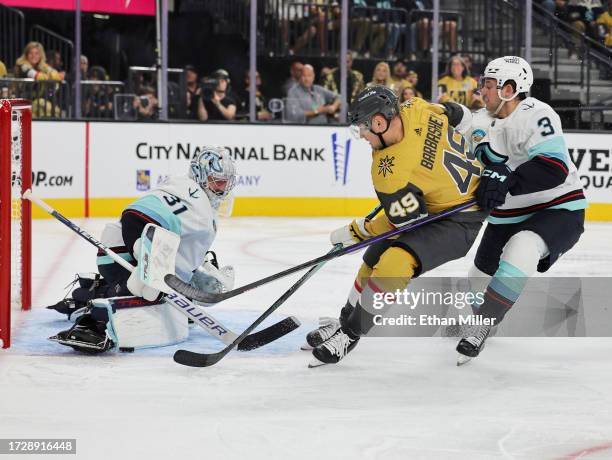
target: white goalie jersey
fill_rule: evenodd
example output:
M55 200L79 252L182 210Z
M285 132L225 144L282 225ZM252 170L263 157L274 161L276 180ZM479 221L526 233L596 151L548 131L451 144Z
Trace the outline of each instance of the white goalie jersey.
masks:
M493 163L504 163L519 176L519 180L528 185L518 192L508 193L505 203L491 212L489 221L493 223L516 223L527 219L535 212L545 209L560 209L575 210L587 208L587 204L576 168L569 155L562 130L560 118L549 105L529 96L520 103L508 117L501 119L492 117L485 108L474 113L471 129L467 136L471 147L480 161L485 165ZM533 159L546 169L521 166Z
M187 282L191 279L193 271L200 266L216 235L217 227L217 217L215 209L211 205L208 196L194 180L186 176L171 176L158 187L128 206L127 210L133 210L148 216L161 226L179 235L181 239L176 259L176 272L179 277Z

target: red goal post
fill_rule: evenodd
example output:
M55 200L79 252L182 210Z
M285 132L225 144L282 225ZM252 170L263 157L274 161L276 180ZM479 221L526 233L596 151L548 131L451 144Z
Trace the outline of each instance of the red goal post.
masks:
M20 99L1 99L0 104L0 345L4 348L9 348L11 341L11 311L14 307L29 310L31 306L31 205L29 201L20 199L23 192L31 187L32 178L31 157L32 101Z

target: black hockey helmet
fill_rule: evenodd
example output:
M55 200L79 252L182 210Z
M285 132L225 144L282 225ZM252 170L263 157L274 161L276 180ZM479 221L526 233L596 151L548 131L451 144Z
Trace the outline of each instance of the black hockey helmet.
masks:
M359 138L359 131L362 127L370 131L378 136L383 146L387 147L382 135L389 129L392 119L399 114L399 100L394 91L387 87L382 85L375 85L365 89L355 97L349 108L348 117L352 132ZM371 122L373 117L378 114L382 115L387 121L387 126L383 132L373 132Z
M357 125L365 125L369 130L371 127L371 118L377 114L381 114L388 122L399 113L399 100L394 91L387 87L382 85L376 85L365 89L358 94L349 107L348 116L350 124Z

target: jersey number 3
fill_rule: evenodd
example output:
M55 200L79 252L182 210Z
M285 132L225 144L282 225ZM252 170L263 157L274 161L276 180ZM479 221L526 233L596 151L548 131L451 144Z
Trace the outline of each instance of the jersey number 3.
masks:
M465 140L462 136L460 142L456 142L453 135L454 131L450 126L447 132L447 139L450 150L443 149L443 163L447 171L455 182L459 191L463 195L469 191L470 184L472 177L480 175L480 167L471 162L476 159L474 153L468 150L466 154L465 144Z

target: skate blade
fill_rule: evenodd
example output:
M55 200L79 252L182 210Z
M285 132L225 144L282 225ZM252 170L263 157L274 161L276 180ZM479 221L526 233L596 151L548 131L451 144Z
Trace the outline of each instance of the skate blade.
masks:
M60 337L56 335L54 336L48 337L48 340L62 345L71 347L76 346L93 350L98 350L101 348L96 346L89 343L75 340L69 339L60 338Z
M456 366L461 366L470 362L473 358L460 354L458 354Z
M314 348L310 345L307 343L305 343L301 345L300 350L307 351L312 351Z
M315 368L327 365L330 363L325 363L315 358L314 357L308 365L308 368Z

